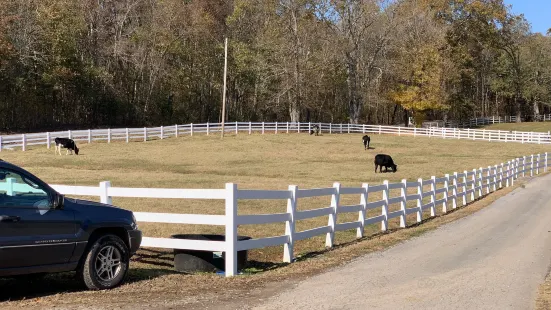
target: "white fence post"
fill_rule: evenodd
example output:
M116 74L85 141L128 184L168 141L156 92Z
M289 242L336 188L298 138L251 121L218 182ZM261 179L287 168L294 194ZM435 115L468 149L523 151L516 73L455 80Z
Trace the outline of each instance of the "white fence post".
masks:
M343 127L342 129L343 125L342 127L343 124L341 122L340 127L340 134L344 133L343 132Z
M225 276L228 277L233 276L237 274L237 232L238 234L237 225L237 184L231 183L226 183L225 214L226 219L225 230Z
M162 140L164 137L164 128L162 125L160 128L160 139Z
M68 130L68 138L71 139L72 139L72 134L71 130Z
M534 167L534 157L533 153L530 157L530 177L533 177Z
M207 124L207 137L210 133L210 125L208 121Z
M402 213L400 217L400 227L404 229L407 225L406 213L407 193L407 180L403 179L401 183L402 183L401 192L401 200L402 198L400 205Z
M88 129L88 143L89 145L92 141L92 134L91 129Z
M130 129L126 128L126 143L129 143L129 130Z
M192 124L191 122L190 127L190 136L193 136L194 132L193 122ZM207 135L209 134L208 129L208 122L207 125Z
M488 170L486 174L486 178L487 178L485 185L486 185L486 195L488 195L491 191L491 184L490 186L491 180L491 166L488 166Z
M445 174L444 188L447 190L444 193L444 198L443 196L444 201L442 205L442 211L444 214L447 213L448 204L449 188L450 175L449 174Z
M478 185L477 183L478 191L478 198L482 197L483 195L483 169L481 166L478 171Z
M50 149L51 147L51 139L50 132L48 132L47 131L46 136L47 149ZM0 150L1 152L1 147Z
M6 186L6 195L9 196L14 196L14 186L16 179L14 178L6 178L6 182L5 180Z
M145 143L147 140L147 127L144 127L143 134L144 132L144 137L143 138Z
M312 132L311 131L311 122L308 122L308 133Z
M471 202L475 200L476 198L476 194L475 196L476 191L477 181L477 170L475 169L473 169L472 181L471 190L472 190L471 195Z
M111 143L111 130L112 129L108 128L108 143Z
M2 150L2 136L0 136L0 153ZM49 147L49 142L48 145Z
M348 123L347 126L347 133L350 134L350 123Z
M289 122L286 122L286 133L289 134Z
M26 134L22 134L22 151L26 151Z
M389 184L388 180L386 180L382 183L384 184L383 195L383 199L384 203L381 210L381 213L384 217L382 221L381 222L381 230L383 231L387 231L388 229L388 210L389 190Z
M363 183L365 184L362 184L363 191L361 195L360 202L362 209L359 211L358 220L360 222L360 226L357 230L357 238L363 238L364 234L365 225L366 209L367 211L368 197L369 187L368 183Z
M549 153L545 152L544 157L545 162L544 165L544 172L547 172L548 170L548 154ZM1 142L1 139L0 141ZM1 143L0 144L1 146Z
M329 134L332 134L332 123L329 123Z
M175 137L178 138L179 134L179 128L177 124L175 126L174 124L175 133Z
M435 206L436 196L436 178L435 176L431 176L431 207L430 209L431 213L431 217L437 216L436 215L436 210Z
M297 124L298 125L297 128L297 132L300 133L300 121L298 121Z
M510 180L512 175L511 170L513 170L512 163L513 162L509 161L507 163L506 173L505 186L508 187L510 186Z
M262 134L264 134L265 130L265 124L266 123L262 122Z
M249 122L249 125L248 132L250 136L252 133L252 122Z
M421 178L418 179L417 192L418 196L417 203L417 209L418 207L417 214L417 223L418 223L422 222L422 218L423 212L422 208L423 202L423 179Z
M494 193L497 189L498 181L497 177L498 173L498 165L495 165L493 168L493 183L492 190Z
M526 165L526 156L523 156L522 174L522 177L525 177Z
M108 194L108 189L111 185L110 181L103 181L99 183L100 191L100 202L106 204L112 204L112 199Z
M275 134L279 133L278 132L278 122L275 122Z
M458 173L454 171L454 175L452 185L452 209L456 209L457 207L457 203L458 185Z
M290 185L289 189L291 196L288 200L287 205L287 212L290 216L289 221L286 221L285 232L286 236L288 236L288 242L284 246L284 254L283 261L287 263L291 263L294 258L294 245L295 223L295 217L297 194L298 186Z
M235 134L238 135L238 123L236 120L235 125Z
M498 187L499 189L503 188L503 175L505 170L503 169L505 168L504 163L501 163L499 167L499 180Z
M337 215L339 203L340 196L340 192L341 184L339 183L334 183L335 194L332 195L331 202L332 213L329 214L328 225L330 229L326 236L326 247L333 247L334 243L335 232L335 228L337 221Z

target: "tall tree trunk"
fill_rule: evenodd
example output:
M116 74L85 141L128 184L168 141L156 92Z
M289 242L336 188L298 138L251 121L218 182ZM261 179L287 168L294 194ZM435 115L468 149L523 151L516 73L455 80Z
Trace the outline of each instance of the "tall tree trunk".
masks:
M347 87L348 91L349 113L349 122L353 124L358 124L361 113L361 100L359 97L357 87L357 64L355 59L353 55L349 54L347 56Z

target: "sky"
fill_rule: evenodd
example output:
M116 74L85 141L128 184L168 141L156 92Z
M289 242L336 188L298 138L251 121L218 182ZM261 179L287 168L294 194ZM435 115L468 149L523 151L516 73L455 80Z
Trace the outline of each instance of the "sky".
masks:
M545 34L550 27L551 29L551 0L505 0L504 2L509 5L512 5L512 11L517 14L524 14L525 18L531 23L533 32L539 32Z

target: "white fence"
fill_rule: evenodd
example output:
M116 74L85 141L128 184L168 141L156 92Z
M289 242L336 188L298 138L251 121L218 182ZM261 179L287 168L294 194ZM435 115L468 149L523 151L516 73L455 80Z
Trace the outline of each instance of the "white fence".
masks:
M403 180L399 183L364 184L360 187L343 187L337 182L331 188L300 189L294 185L289 186L288 190L250 190L238 189L237 184L227 183L225 189L173 189L127 188L111 187L109 181L101 182L99 187L52 185L61 194L72 195L99 196L102 203L111 203L111 197L167 198L180 199L212 199L225 201L225 215L180 214L136 212L135 217L140 222L225 226L225 241L205 241L144 237L142 246L147 247L212 251L224 251L226 255L225 267L227 276L235 275L237 271L237 251L261 248L271 246L284 245L283 261L290 263L294 257L294 245L296 241L320 235L326 235L326 247L334 246L334 239L336 231L355 230L358 238L364 237L364 229L367 225L380 223L382 231L387 231L389 219L400 218L400 227L407 227L406 215L416 214L416 223L423 221L423 211L430 210L431 217L436 215L436 208L442 208L443 214L503 187L512 186L515 180L526 175L532 176L547 171L548 163L548 153L515 159L498 165L450 174L438 178L420 179L413 181ZM285 200L287 204L287 212L278 214L238 215L238 202L243 199L252 200ZM241 241L236 240L238 225L265 224L270 223L285 223L285 235ZM331 196L331 202L313 210L299 211L295 208L301 198ZM326 216L329 224L304 231L295 231L295 221ZM343 205L340 201L340 195L358 195L358 205ZM356 213L359 220L341 223L336 220L344 213ZM380 210L379 215L367 217L369 210ZM408 202L416 202L414 207L408 206ZM423 202L425 197L430 197L430 202ZM401 194L392 196L399 189ZM426 186L430 186L430 190L424 191ZM379 192L383 195L372 195Z
M329 134L359 133L370 134L386 134L412 136L432 137L448 139L461 139L526 143L551 144L551 133L470 129L448 128L415 128L392 126L353 124L312 123L242 122L234 122L225 124L225 132L238 134L267 133L308 133L314 125L318 125L322 133ZM153 139L161 139L183 135L205 134L207 135L221 133L221 123L205 123L144 128L103 129L70 131L9 135L0 136L0 150L20 148L24 151L30 146L44 145L51 148L55 137L67 137L79 142L91 143L95 141L103 141L109 143L113 141L145 141Z

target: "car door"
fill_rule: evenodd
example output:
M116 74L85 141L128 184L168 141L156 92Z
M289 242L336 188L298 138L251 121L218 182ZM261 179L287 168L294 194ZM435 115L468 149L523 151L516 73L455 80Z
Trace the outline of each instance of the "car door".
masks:
M39 185L27 176L20 173L0 168L0 269L48 265L68 263L75 247L76 231L76 224L73 212L66 210L53 208L51 191Z

